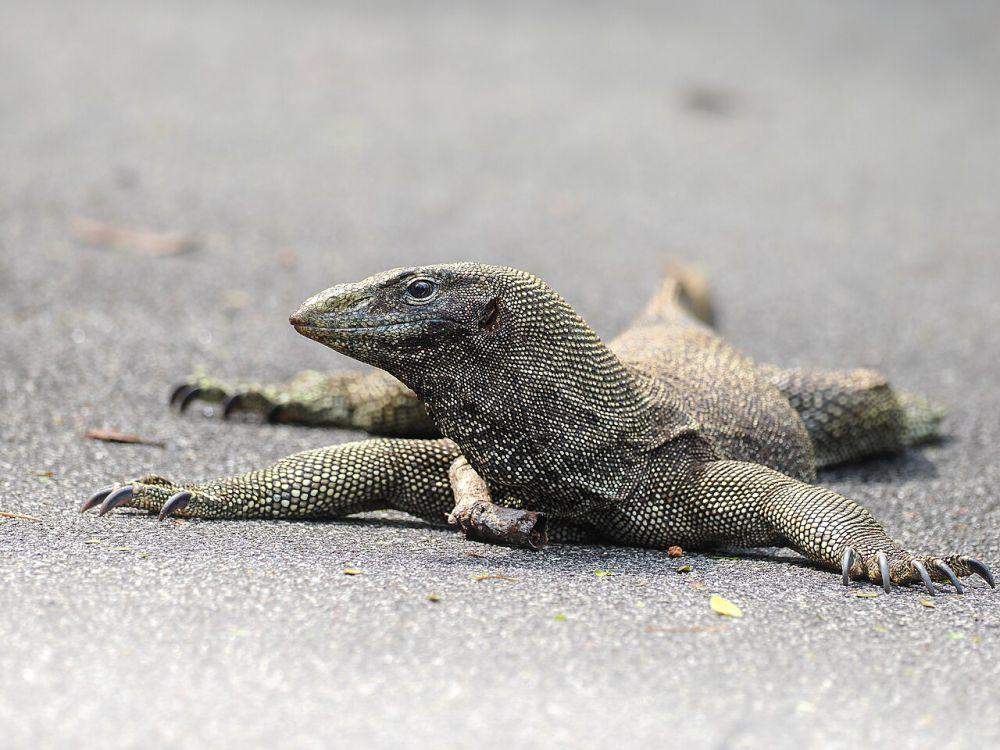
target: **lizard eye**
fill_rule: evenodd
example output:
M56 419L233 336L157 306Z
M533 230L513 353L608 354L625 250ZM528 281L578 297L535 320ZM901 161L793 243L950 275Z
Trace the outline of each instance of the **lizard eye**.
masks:
M406 287L406 301L412 304L425 304L432 300L436 295L438 290L437 284L432 280L425 278L416 278L408 283Z

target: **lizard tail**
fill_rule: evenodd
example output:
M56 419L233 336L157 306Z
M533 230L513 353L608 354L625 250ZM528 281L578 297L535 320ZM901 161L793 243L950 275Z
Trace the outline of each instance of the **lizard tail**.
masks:
M641 316L641 320L648 321L674 322L679 318L693 318L710 327L714 325L715 316L706 276L690 266L671 259L666 265L665 277L660 287L650 300Z
M942 421L947 414L948 410L943 404L933 402L922 396L911 392L897 392L896 397L905 414L906 424L903 440L904 445L911 446L936 441L942 437L940 426Z

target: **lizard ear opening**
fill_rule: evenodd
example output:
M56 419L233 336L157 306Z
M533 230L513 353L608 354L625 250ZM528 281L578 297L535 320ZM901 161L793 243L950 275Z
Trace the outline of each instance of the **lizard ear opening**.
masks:
M488 302L479 317L478 322L480 329L485 330L492 330L497 327L499 320L499 301L497 297Z

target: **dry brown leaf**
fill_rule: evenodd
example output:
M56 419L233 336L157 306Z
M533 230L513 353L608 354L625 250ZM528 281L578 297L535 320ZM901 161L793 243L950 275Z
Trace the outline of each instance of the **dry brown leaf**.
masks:
M278 265L285 270L291 270L298 264L298 257L297 252L292 248L286 247L278 250L275 255Z
M51 478L55 476L54 471L48 470L32 470L31 473L34 476L42 478Z
M184 231L158 232L146 229L122 227L83 217L73 217L70 226L70 232L74 239L86 244L151 256L176 255L196 249L200 243L194 233Z
M677 558L683 555L683 550L680 546L675 545L668 547L667 553L668 557L673 558Z
M147 445L159 447L166 447L163 441L148 438L111 429L106 429L98 428L88 430L84 436L86 438L106 442Z
M13 519L22 520L33 522L42 522L42 519L22 514L15 513L9 512L0 512L0 517Z

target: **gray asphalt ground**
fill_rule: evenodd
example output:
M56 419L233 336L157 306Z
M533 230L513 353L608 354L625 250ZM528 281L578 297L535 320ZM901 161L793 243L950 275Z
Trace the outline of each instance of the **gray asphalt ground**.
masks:
M976 579L965 596L939 595L932 610L916 588L868 598L785 550L734 559L604 547L554 547L540 554L475 545L450 532L392 516L341 523L164 522L131 511L103 518L75 512L93 488L150 470L184 481L247 470L298 450L357 437L345 432L235 424L165 408L167 388L198 365L220 375L281 379L304 367L350 367L352 363L295 334L285 319L309 293L401 264L471 259L521 266L549 280L605 335L626 323L654 287L665 257L682 257L709 270L726 335L762 360L833 367L872 366L953 406L946 444L824 475L824 482L868 505L900 541L918 550L969 553L1000 567L1000 386L1000 210L1000 11L992 3L458 4L32 4L0 5L0 510L41 519L0 518L0 743L4 748L259 747L995 747L1000 741L1000 597ZM202 235L201 248L183 256L156 258L80 245L68 231L74 217ZM164 448L85 441L83 431L102 426L162 439ZM740 604L746 616L726 621L708 608L713 592Z

